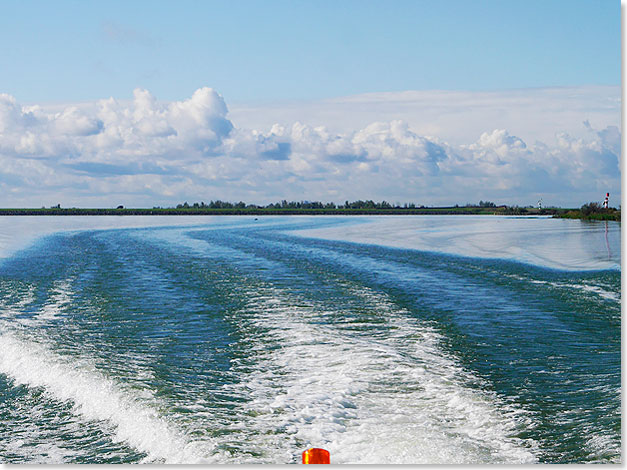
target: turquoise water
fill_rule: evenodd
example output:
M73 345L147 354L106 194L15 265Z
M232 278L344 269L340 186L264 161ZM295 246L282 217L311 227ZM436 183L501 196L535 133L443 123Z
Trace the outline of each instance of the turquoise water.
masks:
M301 451L312 446L330 449L333 463L450 463L621 462L620 379L620 224L540 219L423 216L411 218L290 217L246 218L2 218L0 228L0 256L0 463L282 463L299 462Z

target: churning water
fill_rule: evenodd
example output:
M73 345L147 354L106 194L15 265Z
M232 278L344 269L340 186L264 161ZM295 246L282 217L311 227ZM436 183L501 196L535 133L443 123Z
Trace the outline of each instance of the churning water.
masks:
M312 446L328 448L334 463L462 463L621 462L620 377L620 224L526 218L419 216L415 217L182 217L0 218L0 463L297 463L303 450Z

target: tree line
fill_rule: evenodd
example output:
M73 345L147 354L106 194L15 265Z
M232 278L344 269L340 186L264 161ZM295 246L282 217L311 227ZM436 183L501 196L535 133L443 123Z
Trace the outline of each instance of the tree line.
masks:
M191 204L187 202L178 204L175 208L178 209L246 209L250 210L261 209L324 209L331 210L336 209L343 210L347 209L378 210L394 209L398 210L407 209L426 209L427 206L410 203L397 203L393 204L384 200L379 202L371 200L360 200L349 202L347 199L344 204L336 204L332 202L308 201L290 201L284 200L274 203L270 203L266 205L248 204L241 201L236 203L220 200L212 201L208 203L202 202L195 202ZM487 201L480 201L478 205L469 203L463 206L467 208L478 207L485 208L508 207L506 206L497 206L495 203ZM449 208L460 208L458 204ZM154 207L154 209L164 209L161 207Z
M556 217L565 218L591 220L604 220L621 221L621 212L620 208L618 209L610 207L606 208L601 204L597 202L589 202L589 203L582 205L579 210L569 210L561 212Z
M620 221L621 217L620 209L604 208L599 203L593 202L583 205L580 209L565 209L553 207L537 208L530 206L516 206L498 205L493 202L481 200L478 204L469 203L462 205L433 207L413 203L393 204L386 201L360 200L338 204L332 202L310 201L290 201L284 200L263 205L215 200L208 202L180 203L174 207L126 208L122 205L112 208L64 208L59 204L46 208L0 208L0 215L389 215L454 215L458 214L499 215L552 215L556 217L587 219L614 220Z

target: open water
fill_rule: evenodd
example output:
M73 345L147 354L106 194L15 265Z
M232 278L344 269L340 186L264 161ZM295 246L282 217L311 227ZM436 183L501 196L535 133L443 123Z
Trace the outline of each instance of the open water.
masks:
M119 217L0 217L0 463L295 463L304 449L313 446L329 449L333 463L464 463L621 462L620 274L620 223L506 217L422 216L414 217Z

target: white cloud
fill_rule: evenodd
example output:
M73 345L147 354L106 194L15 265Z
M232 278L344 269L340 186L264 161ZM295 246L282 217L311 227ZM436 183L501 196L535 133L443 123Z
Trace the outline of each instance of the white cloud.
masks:
M73 136L87 136L97 134L103 129L103 122L96 118L88 116L82 113L75 107L68 107L60 114L52 117L51 131L55 134Z
M455 145L467 144L476 140L482 133L497 129L507 129L525 141L532 143L536 140L554 143L556 133L565 132L578 136L586 131L581 122L588 120L599 130L611 125L620 126L621 100L621 88L617 86L586 86L582 87L561 87L492 91L454 91L434 90L372 93L315 101L297 102L281 102L263 106L237 105L230 106L230 117L239 127L265 129L276 123L286 126L298 121L313 127L324 126L336 133L345 133L364 128L373 122L403 120L418 135L433 136Z
M424 204L452 204L490 200L511 204L530 204L542 196L546 202L570 207L599 198L605 192L620 193L619 161L621 134L616 125L597 126L597 107L587 115L582 104L577 127L556 126L549 140L522 138L514 128L473 121L471 127L484 126L474 138L459 143L459 129L451 127L449 140L444 128L430 136L403 119L374 120L355 127L317 125L303 113L303 119L253 129L234 126L223 98L211 88L200 88L187 100L162 103L146 90L136 89L132 101L124 102L110 98L87 105L74 105L52 111L40 106L22 106L10 95L0 95L0 184L3 206L33 206L57 204L77 206L124 204L128 206L172 205L179 202L218 199L266 203L279 199L312 199L341 202L347 199L371 199ZM341 110L344 105L363 107L365 103L404 110L399 95L381 94L335 101L331 109ZM465 107L472 102L479 107L482 100L459 94L459 113L468 113ZM526 120L525 133L536 136L546 133L544 117L537 120L541 131L530 132L532 125ZM524 101L524 92L503 101L509 106ZM455 107L448 102L439 106L450 114ZM501 122L515 122L503 110ZM422 102L437 103L423 94L418 93ZM416 92L410 92L408 104L416 103ZM490 109L495 108L497 99L492 95ZM557 113L549 101L546 108ZM509 114L520 112L516 107Z

